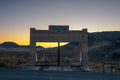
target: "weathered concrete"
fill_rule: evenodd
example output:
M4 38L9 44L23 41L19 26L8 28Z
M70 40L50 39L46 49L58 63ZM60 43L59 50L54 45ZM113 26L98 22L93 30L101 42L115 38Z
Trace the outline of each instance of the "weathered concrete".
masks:
M67 25L50 25L49 28L49 30L37 30L34 28L30 28L30 63L31 65L35 65L36 61L36 42L79 42L80 44L79 43L76 59L76 61L80 61L80 52L82 55L82 63L80 63L84 66L87 66L88 58L88 34L87 29L77 30L69 30L69 26Z

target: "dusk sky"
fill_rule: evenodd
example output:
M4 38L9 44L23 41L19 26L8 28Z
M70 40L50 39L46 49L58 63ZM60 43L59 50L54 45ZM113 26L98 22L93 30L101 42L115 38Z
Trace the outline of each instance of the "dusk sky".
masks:
M48 29L48 25L69 25L71 31L72 30L80 30L83 28L88 28L89 33L90 32L105 31L120 31L120 0L0 0L0 43L7 41L10 41L15 42L21 45L28 45L29 43L29 32L30 27L33 27L37 29L43 29L47 30Z

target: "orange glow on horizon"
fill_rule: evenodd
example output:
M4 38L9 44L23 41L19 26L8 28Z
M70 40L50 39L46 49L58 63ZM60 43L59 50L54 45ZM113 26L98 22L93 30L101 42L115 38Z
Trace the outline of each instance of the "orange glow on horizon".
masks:
M36 46L41 46L45 48L50 48L57 47L58 46L58 42L36 42ZM60 46L62 46L68 44L70 42L60 42Z
M36 46L42 46L44 48L51 48L59 46L58 45L58 43L56 42L36 42ZM19 45L31 45L28 43L30 42L25 40L21 39L23 40L12 40L6 41L8 40L4 41L1 41L0 39L0 44L4 43L5 42L13 42ZM60 46L62 46L68 44L70 42L60 42Z
M29 28L25 29L20 29L18 32L18 29L13 29L12 31L8 29L5 31L4 30L0 31L0 44L4 43L5 42L14 42L18 44L19 45L29 45L30 43L29 38L30 40L30 37ZM120 27L118 26L115 27L111 26L107 27L106 25L104 28L100 27L91 27L95 25L85 25L90 27L86 29L88 29L88 32L92 33L93 32L102 32L103 30L106 31L120 31ZM49 48L56 47L58 46L57 42L36 42L36 46L41 46L45 48ZM69 25L73 27L70 27L70 30L82 30L82 28L80 29L74 26L79 26L77 25ZM67 42L60 42L61 47L63 45L65 45L69 43Z

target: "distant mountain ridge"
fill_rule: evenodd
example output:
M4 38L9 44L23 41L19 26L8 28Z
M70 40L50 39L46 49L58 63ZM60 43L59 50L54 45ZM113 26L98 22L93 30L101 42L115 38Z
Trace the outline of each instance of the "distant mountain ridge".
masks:
M116 31L114 32L101 32L89 33L88 35L88 39L89 53L88 53L90 61L98 61L96 62L101 61L99 62L104 61L120 61L120 31ZM61 51L62 53L60 54L69 54L67 55L71 54L71 55L75 53L76 49L76 46L78 46L78 42L70 42L70 43L61 47ZM29 48L29 46L21 46L13 42L5 42L1 44L0 47L11 48L11 47L14 48L18 48L20 47L25 48ZM53 51L52 54L55 50L57 53L57 48L52 48ZM49 49L45 49L48 50L49 53L50 51ZM43 49L42 46L41 48Z
M19 47L19 45L13 42L5 42L1 44L0 47L6 47L4 48L15 47Z
M16 48L20 47L29 48L31 46L29 45L18 45L17 43L13 42L5 42L1 44L0 43L0 47L9 48ZM38 46L40 49L40 47L42 48L44 47Z

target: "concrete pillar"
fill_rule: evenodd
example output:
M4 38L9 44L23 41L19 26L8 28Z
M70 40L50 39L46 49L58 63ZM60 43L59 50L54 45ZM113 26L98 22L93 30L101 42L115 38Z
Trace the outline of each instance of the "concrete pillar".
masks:
M33 30L34 32L34 28L31 28L30 30L30 56L29 54L30 58L29 56L30 64L28 65L35 65L36 61L36 55L37 51L36 47L36 43L34 39L34 34L31 34Z
M30 46L30 65L35 65L36 61L36 46L35 42L32 42Z
M82 50L81 46L81 42L80 41L77 47L77 52L76 59L77 63L76 61L77 65L80 65L81 61L80 59L81 55L81 48Z
M81 51L82 49L82 63L81 63L83 67L88 67L88 36L87 29L83 29L82 41L81 45L82 47Z

